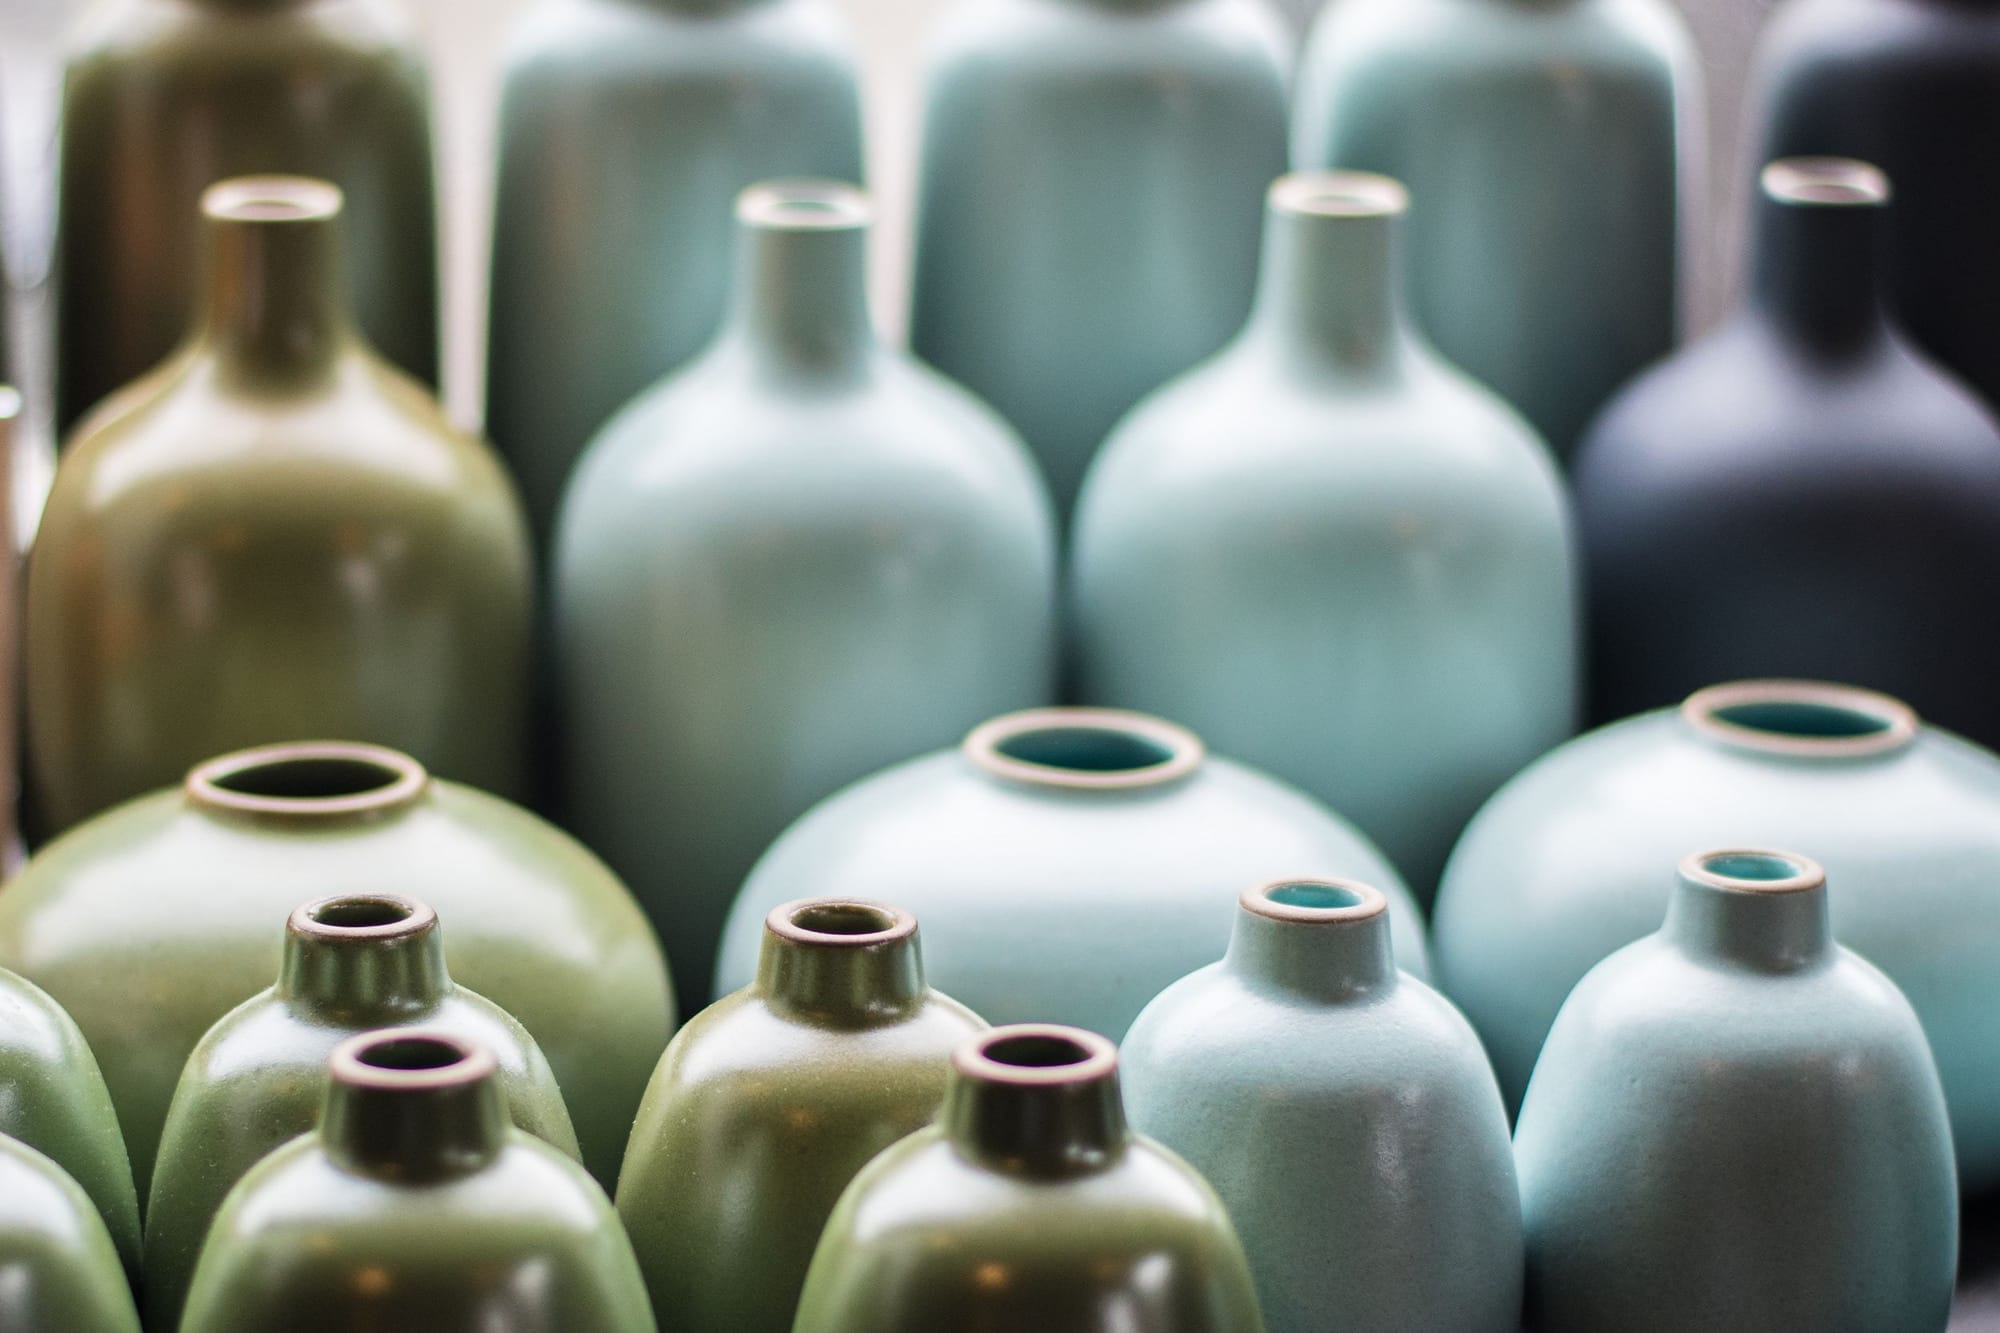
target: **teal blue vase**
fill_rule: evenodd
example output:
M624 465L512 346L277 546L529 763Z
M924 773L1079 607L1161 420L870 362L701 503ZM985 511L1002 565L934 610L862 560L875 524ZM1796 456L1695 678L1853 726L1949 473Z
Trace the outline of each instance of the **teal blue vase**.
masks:
M139 1333L140 1325L117 1250L89 1196L51 1159L13 1138L0 1134L0 1327L11 1333Z
M1948 1322L1959 1239L1951 1137L1938 1076L1915 1013L1885 975L1832 939L1826 874L1803 856L1763 851L1719 851L1687 857L1661 929L1598 964L1569 996L1537 1066L1519 1120L1516 1148L1527 1239L1529 1307L1539 1333L1741 1333L1942 1330Z
M1482 801L1512 774L1572 732L1578 707L1577 581L1570 519L1559 475L1544 446L1509 408L1439 359L1406 316L1396 261L1407 195L1395 181L1356 173L1299 173L1271 188L1260 298L1247 327L1221 355L1151 396L1116 430L1090 472L1073 532L1073 600L1085 699L1154 711L1191 725L1219 750L1295 783L1356 821L1426 899L1458 834Z

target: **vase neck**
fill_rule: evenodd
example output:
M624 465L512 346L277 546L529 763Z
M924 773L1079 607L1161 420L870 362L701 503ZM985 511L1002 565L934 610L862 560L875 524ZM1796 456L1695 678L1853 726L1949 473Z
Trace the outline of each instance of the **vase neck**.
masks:
M947 1137L965 1158L1005 1174L1044 1177L1077 1176L1101 1170L1116 1160L1130 1140L1117 1075L1116 1048L1103 1036L1048 1024L996 1028L961 1045L954 1054L941 1121Z
M358 1174L401 1183L425 1183L468 1174L488 1164L504 1147L509 1122L498 1083L497 1061L491 1052L461 1039L421 1028L396 1028L366 1033L343 1042L329 1060L330 1079L319 1130L324 1149L339 1165Z
M1776 973L1794 972L1826 960L1833 949L1824 873L1809 859L1785 853L1731 850L1699 854L1684 861L1663 929L1664 936L1683 952L1702 961L1724 962L1751 970Z
M921 1005L926 994L916 923L911 915L882 904L850 899L813 899L782 905L767 916L754 987L773 1009L806 1022L839 1027L865 1027L905 1019Z
M330 377L355 335L345 290L339 227L342 197L338 188L325 182L293 177L247 177L221 182L206 191L202 203L207 239L205 281L198 330L200 345L215 358L229 378L246 388L293 389Z
M436 915L428 906L391 895L359 895L323 899L298 908L288 921L277 991L290 1004L343 1025L395 1026L436 1007L451 990Z
M1241 898L1224 964L1252 987L1281 991L1333 1004L1389 993L1400 977L1394 959L1386 899L1378 890L1346 880L1285 880L1248 889Z
M1392 369L1402 358L1409 335L1398 270L1399 232L1408 197L1400 184L1383 176L1338 171L1298 173L1279 179L1268 195L1262 266L1250 331L1309 365L1347 376L1370 376Z
M1891 194L1886 178L1873 166L1846 159L1796 158L1773 162L1761 174L1753 240L1751 295L1754 308L1804 348L1830 356L1849 354L1876 344L1888 331L1880 293L1883 217Z
M834 182L780 181L749 187L737 201L736 275L723 338L756 358L794 372L842 379L864 368L878 345L868 308L866 251L871 213L866 196L855 187Z

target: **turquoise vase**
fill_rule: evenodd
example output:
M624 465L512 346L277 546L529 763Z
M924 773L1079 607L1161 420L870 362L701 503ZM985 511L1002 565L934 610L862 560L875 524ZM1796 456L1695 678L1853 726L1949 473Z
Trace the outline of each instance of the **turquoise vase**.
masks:
M861 191L832 182L777 182L746 191L738 207L738 268L729 320L702 358L624 410L590 447L565 498L554 569L568 824L631 883L666 941L686 1012L701 1007L729 900L769 842L817 800L883 766L953 740L985 715L1046 700L1053 664L1053 545L1046 499L1020 443L986 407L878 339L865 306L865 252L872 210Z
M1088 476L1073 537L1073 596L1084 697L1176 717L1222 751L1297 784L1355 821L1427 899L1454 841L1481 802L1513 773L1571 733L1577 712L1577 582L1570 520L1559 476L1543 445L1509 408L1438 359L1405 315L1396 258L1407 196L1393 180L1352 173L1300 173L1271 188L1260 299L1245 331L1218 357L1148 398L1115 432Z
M17 1140L0 1133L0 1327L11 1333L139 1333L140 1325L117 1249L89 1197L54 1161Z
M1121 1050L1133 1126L1185 1157L1212 1184L1231 1214L1251 1259L1268 1333L1516 1332L1520 1326L1523 1262L1521 1218L1506 1112L1478 1037L1448 1000L1395 966L1387 901L1377 889L1339 881L1286 881L1244 891L1226 957L1170 986L1140 1014Z
M1680 244L1690 187L1701 178L1700 86L1692 44L1674 7L1664 0L1331 0L1314 26L1302 67L1293 138L1294 165L1379 171L1403 181L1416 199L1408 263L1417 321L1451 362L1492 387L1525 414L1560 457L1567 459L1596 410L1632 375L1669 351L1676 338Z
M1914 1012L1886 976L1832 939L1826 876L1807 858L1765 851L1719 851L1686 858L1662 928L1594 967L1566 1001L1529 1087L1515 1141L1528 1246L1530 1310L1541 1333L1890 1333L1943 1329L1949 1318L1958 1242L1951 1136L1936 1070Z

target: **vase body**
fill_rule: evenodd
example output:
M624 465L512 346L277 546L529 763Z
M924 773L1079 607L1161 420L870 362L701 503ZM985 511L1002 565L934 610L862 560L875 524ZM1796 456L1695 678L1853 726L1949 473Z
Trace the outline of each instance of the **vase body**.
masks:
M584 847L529 814L481 792L430 778L409 758L369 747L311 745L248 752L203 766L183 787L131 802L44 847L0 897L0 961L36 981L69 1008L103 1064L144 1195L169 1101L188 1055L217 1019L270 985L280 966L284 922L299 902L351 891L355 885L427 902L445 924L446 955L453 979L500 1005L531 1033L555 1070L588 1164L600 1180L613 1181L635 1108L674 1023L669 983L658 944L623 884Z
M1086 465L1120 416L1144 394L1216 350L1242 325L1254 288L1261 193L1284 168L1290 41L1264 0L1172 0L1158 4L1069 0L967 0L944 18L930 46L926 75L911 336L915 352L995 405L1022 434L1040 462L1065 529Z
M1294 165L1378 171L1403 181L1419 204L1411 216L1409 266L1416 320L1446 357L1519 408L1561 458L1569 458L1590 418L1625 380L1671 348L1677 332L1678 254L1686 192L1700 176L1699 84L1692 45L1674 8L1660 0L1335 0L1316 21L1303 63L1293 138Z
M1509 408L1438 360L1403 317L1392 242L1406 198L1393 181L1350 173L1300 173L1272 189L1261 298L1246 330L1221 355L1151 396L1115 431L1088 476L1073 538L1073 602L1085 699L1155 712L1188 724L1219 750L1297 784L1357 823L1426 899L1464 822L1507 777L1571 733L1578 708L1577 592L1569 517L1560 479L1542 444Z
M1554 1333L1607 1329L1723 1333L1944 1329L1957 1261L1957 1206L1950 1135L1936 1073L1915 1015L1891 982L1858 956L1831 942L1824 877L1809 861L1786 854L1724 853L1687 858L1663 928L1600 963L1567 999L1529 1088L1516 1139L1535 1327Z
M0 1325L13 1333L139 1333L140 1325L117 1249L87 1194L48 1157L0 1133L0 1280Z
M1576 499L1588 573L1593 711L1600 720L1670 703L1714 681L1753 676L1806 676L1880 689L1904 698L1928 718L1989 745L2000 740L2000 700L1988 686L2000 664L2000 620L1981 570L2000 559L2000 430L1974 395L1921 357L1881 313L1874 260L1891 183L1863 164L1809 158L1773 164L1764 172L1748 302L1720 328L1624 390L1595 425L1576 465Z
M200 195L219 179L261 173L303 174L328 179L346 191L354 253L347 285L361 325L386 357L422 382L436 382L438 350L436 206L427 74L400 12L387 0L115 0L94 10L66 70L59 165L57 424L64 433L104 397L157 366L177 345L198 305Z
M790 1333L814 1247L842 1191L870 1158L937 1117L952 1049L985 1027L971 1011L924 985L915 918L883 905L832 898L780 906L767 923L757 981L690 1020L668 1048L639 1112L618 1185L617 1207L646 1274L649 1294L664 1328L700 1333Z
M566 748L563 766L567 822L632 885L666 939L686 1012L704 1001L727 904L768 842L818 799L884 765L949 742L986 715L1046 700L1053 664L1053 545L1046 499L1019 442L983 405L876 339L865 306L866 198L850 186L788 181L746 191L739 212L739 267L730 321L701 359L624 410L589 448L564 503L553 583Z
M1136 1020L1120 1051L1133 1126L1186 1158L1217 1189L1251 1256L1267 1333L1386 1333L1422 1329L1518 1333L1524 1251L1507 1115L1478 1037L1446 999L1394 966L1385 898L1364 886L1312 880L1260 886L1245 891L1227 956L1166 988Z

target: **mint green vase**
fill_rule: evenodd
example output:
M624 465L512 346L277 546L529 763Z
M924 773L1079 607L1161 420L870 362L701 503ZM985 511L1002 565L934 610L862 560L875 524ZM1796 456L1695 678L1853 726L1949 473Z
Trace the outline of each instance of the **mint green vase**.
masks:
M0 1133L0 1327L11 1333L139 1333L140 1325L117 1249L89 1197L54 1161L17 1140Z

